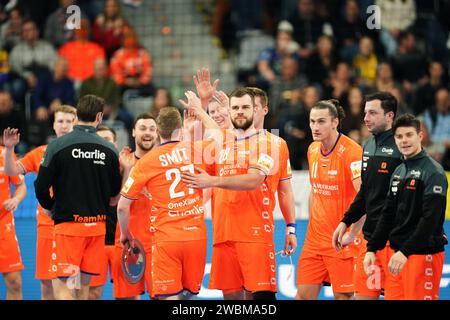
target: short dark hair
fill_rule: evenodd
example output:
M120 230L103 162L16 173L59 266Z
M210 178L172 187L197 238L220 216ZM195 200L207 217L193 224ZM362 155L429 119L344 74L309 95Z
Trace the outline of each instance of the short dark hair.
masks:
M345 117L345 113L343 108L340 104L339 100L335 99L331 99L327 100L321 100L316 103L313 107L313 109L327 109L332 117L333 118L337 118L339 121L338 129L341 129L341 125L342 121Z
M269 101L267 93L263 90L259 88L255 87L246 87L249 89L253 92L254 97L260 97L263 107L266 106L268 106Z
M156 123L156 118L149 113L150 112L144 112L146 113L142 113L137 116L134 121L133 126L133 130L135 127L137 122L142 119L151 119L155 121Z
M117 142L117 134L115 130L113 128L105 126L98 126L96 130L96 132L105 131L110 131L112 134L115 142L116 140Z
M252 104L254 107L255 103L255 95L253 89L248 87L241 87L236 89L230 94L229 99L230 97L230 104L231 102L231 98L234 97L240 98L246 95L249 95L251 98Z
M104 104L105 106L105 101L103 98L93 95L85 95L80 98L77 105L77 116L80 121L87 122L95 122L96 116L99 112L103 112Z
M374 92L376 93L369 94L365 96L365 102L367 102L375 100L380 100L381 102L381 106L383 109L385 113L393 111L394 115L394 119L395 118L397 111L397 105L398 103L396 98L389 92Z
M418 134L421 130L421 124L420 120L413 115L411 114L404 114L394 121L393 126L393 131L395 135L395 133L397 128L402 127L414 127Z
M178 109L174 107L162 107L156 120L159 134L163 139L170 139L175 130L182 128L182 120L181 115Z

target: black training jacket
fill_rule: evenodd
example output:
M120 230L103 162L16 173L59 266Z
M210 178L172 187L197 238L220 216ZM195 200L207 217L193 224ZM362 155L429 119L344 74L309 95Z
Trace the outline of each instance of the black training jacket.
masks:
M43 208L52 211L55 224L66 222L79 222L88 223L104 221L108 215L110 198L115 196L120 192L121 182L118 153L114 146L96 134L95 128L91 126L76 125L72 132L54 140L48 146L40 167L38 176L35 182L35 191L37 199ZM50 187L53 187L53 197L50 196Z
M379 221L373 234L367 245L367 251L375 252L384 248L388 239L391 246L395 251L400 251L406 256L414 254L432 254L444 251L444 245L448 243L443 228L446 206L446 198L448 183L442 166L430 157L425 151L421 151L419 154L410 159L404 161L393 173L390 183L388 196Z
M379 219L388 191L390 178L396 167L401 164L401 155L395 143L394 136L392 130L384 131L386 132L371 136L364 146L363 150L362 173L362 183L360 189L351 205L345 214L342 221L348 226L356 222L365 214L367 214L363 229L364 238L368 240L373 232Z

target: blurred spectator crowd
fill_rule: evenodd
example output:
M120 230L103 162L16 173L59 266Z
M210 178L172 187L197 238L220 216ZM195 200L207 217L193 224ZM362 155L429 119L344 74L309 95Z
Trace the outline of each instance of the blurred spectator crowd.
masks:
M256 56L253 52L254 59L241 64L238 74L240 84L264 88L269 94L269 104L270 112L265 124L268 129L278 129L282 137L287 140L291 154L291 163L294 169L306 169L306 151L311 139L308 120L309 110L317 100L333 98L340 100L347 113L341 131L362 144L369 136L364 124L364 95L376 91L390 91L399 101L398 114L412 113L421 117L425 134L424 143L430 153L450 171L450 97L449 93L450 29L450 1L402 0L326 0L322 1L304 0L246 0L218 0L213 10L212 33L227 52L237 51L238 56L245 55L252 45L262 48ZM380 28L368 28L377 21ZM377 14L371 9L371 5L377 5Z
M390 91L399 101L398 114L411 113L421 116L425 135L424 144L434 157L450 170L450 105L449 82L450 42L450 0L206 0L191 0L210 17L212 40L222 47L228 58L236 55L236 77L239 85L260 87L268 92L270 110L264 126L268 129L277 129L282 137L287 140L291 155L291 164L294 169L306 169L306 151L311 139L308 117L310 108L320 99L337 98L346 108L346 117L343 124L343 132L362 144L369 136L363 122L364 95L376 91ZM153 79L152 67L154 63L148 50L142 46L131 22L126 20L121 11L121 5L134 2L122 0L79 0L75 3L81 8L80 27L72 30L67 22L70 15L66 9L74 4L75 0L0 0L0 129L9 126L18 127L22 133L22 151L47 142L51 132L53 112L60 104L74 104L79 96L91 93L104 97L107 103L105 119L121 123L126 131L130 132L134 116L125 103L127 97L152 97L152 104L143 108L156 116L160 108L172 104L172 98L166 89L156 87L157 79ZM372 4L377 6L379 15L366 11ZM375 22L380 28L368 28Z
M19 127L23 141L19 153L38 145L46 143L52 132L53 114L55 109L62 104L74 105L79 96L87 94L95 94L105 98L107 105L104 114L104 120L118 121L129 132L131 128L134 118L124 105L122 98L125 92L133 92L138 96L153 96L154 90L152 79L152 60L149 52L140 45L138 36L130 24L121 13L121 4L118 0L86 1L61 0L57 1L16 1L0 1L0 115L1 129L10 126ZM70 18L74 12L70 7L75 4L81 9L79 23L75 28L71 27L75 20Z

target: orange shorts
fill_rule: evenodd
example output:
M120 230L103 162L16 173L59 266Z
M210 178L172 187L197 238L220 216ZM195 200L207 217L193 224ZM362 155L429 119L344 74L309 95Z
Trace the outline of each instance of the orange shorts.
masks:
M36 267L35 278L41 280L49 280L55 278L56 265L55 264L56 257L55 248L55 244L53 239L44 238L39 236L38 234L36 246Z
M384 300L397 300L402 298L402 291L400 286L399 277L394 275L388 271L388 263L394 252L388 245L383 249L376 252L376 262L373 268L374 273L368 277L364 270L364 260L367 249L367 241L364 239L358 255L356 259L356 263L354 275L355 292L355 296L364 297L373 297L378 298L384 288Z
M152 245L152 261L151 266L153 270L151 297L160 297L177 295L184 290L188 290L193 294L197 294L200 290L205 269L207 240L203 240L159 242Z
M210 276L209 289L221 289L225 294L235 292L244 289L251 292L264 291L268 291L277 292L276 275L276 262L274 248L272 244L262 243L234 242L229 241L224 243L215 244L213 247L211 272Z
M90 283L90 287L95 287L104 285L107 281L108 267L109 265L109 270L111 281L113 280L112 274L113 266L115 262L114 257L115 245L105 245L102 254L99 253L98 262L101 266L101 271L100 275L92 276Z
M297 273L297 285L321 284L325 281L330 282L335 293L349 293L354 291L353 277L354 269L354 258L352 257L344 259L316 254L303 250L299 258Z
M7 213L0 216L0 273L14 272L24 269L24 266L22 262L21 257L19 245L16 235L14 224L14 220L13 216L11 212L7 212Z
M113 292L114 298L129 298L144 294L147 286L147 292L151 293L151 275L152 271L151 264L151 253L146 253L146 269L143 277L138 283L134 284L129 283L124 276L121 263L121 259L123 247L115 246L114 253L114 262L112 271L113 281Z
M55 249L54 249L56 256L56 277L65 278L75 276L81 271L83 273L93 275L99 275L102 271L102 265L98 263L99 257L99 252L104 252L104 235L98 236L72 236L60 234L55 234Z
M439 300L439 294L440 284L444 262L444 252L438 252L440 253L425 255L413 255L409 256L404 268L400 274L401 280L400 280L402 287L404 296L403 297L404 300Z

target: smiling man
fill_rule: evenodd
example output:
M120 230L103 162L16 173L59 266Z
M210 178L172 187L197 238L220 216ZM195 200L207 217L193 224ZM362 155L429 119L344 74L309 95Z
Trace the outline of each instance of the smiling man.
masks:
M421 146L423 135L420 125L420 121L411 115L407 114L397 119L393 126L395 141L403 157L403 163L397 167L392 176L386 202L381 217L372 236L368 242L364 263L365 272L370 276L372 272L370 266L376 262L376 252L384 248L388 239L391 247L395 252L390 259L388 266L389 272L394 275L400 275L400 289L402 293L401 299L410 300L434 300L439 298L439 288L444 259L444 247L448 242L442 226L445 218L446 198L448 183L442 166L431 158ZM386 285L389 285L390 278L386 278Z

